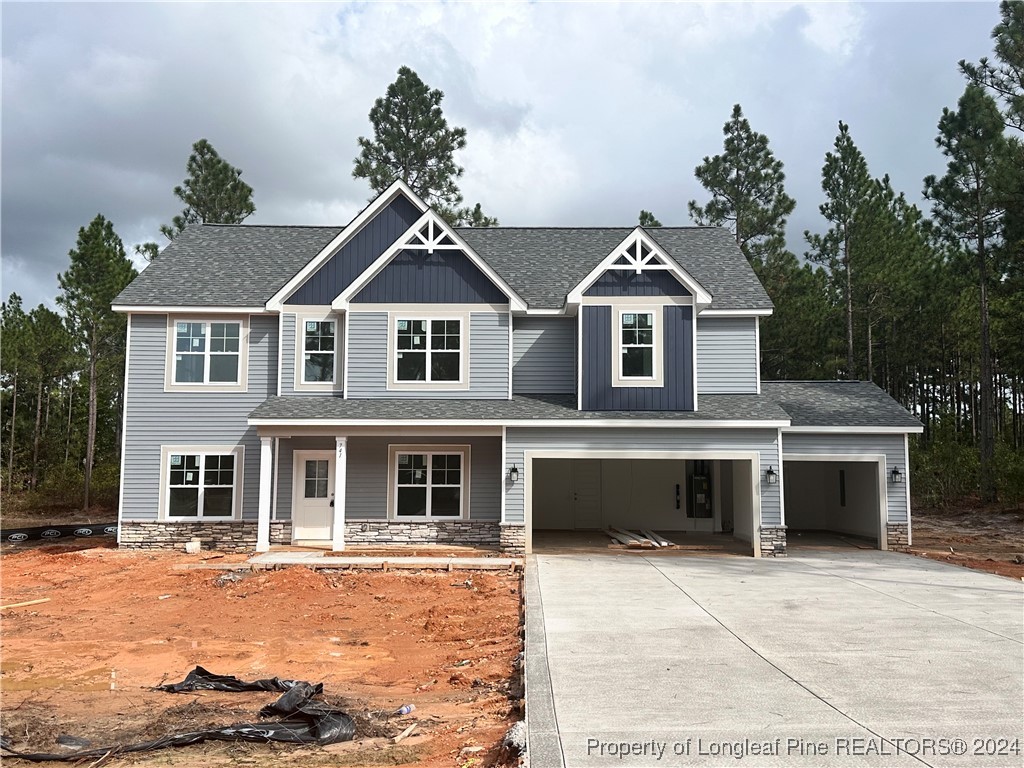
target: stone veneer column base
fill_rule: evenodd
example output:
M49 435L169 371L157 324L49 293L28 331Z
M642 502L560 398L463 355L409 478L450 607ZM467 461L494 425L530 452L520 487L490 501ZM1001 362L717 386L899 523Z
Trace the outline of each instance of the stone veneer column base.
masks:
M202 545L202 549L226 551L248 551L256 549L257 522L252 520L228 522L136 521L129 520L120 522L120 547L130 549L183 549L186 543L198 538ZM291 521L270 521L270 540L272 544L289 544L291 540Z
M495 521L461 520L428 520L405 522L382 520L353 521L347 520L345 526L345 545L387 544L410 544L419 545L438 544L495 547L499 544L499 524Z
M906 523L888 523L886 527L887 535L887 549L897 551L906 551L910 545L910 540L909 525Z
M524 555L526 543L526 530L524 525L511 523L502 523L500 526L500 548L503 553L511 555Z
M760 529L760 552L762 557L787 557L787 535L785 526L762 526Z

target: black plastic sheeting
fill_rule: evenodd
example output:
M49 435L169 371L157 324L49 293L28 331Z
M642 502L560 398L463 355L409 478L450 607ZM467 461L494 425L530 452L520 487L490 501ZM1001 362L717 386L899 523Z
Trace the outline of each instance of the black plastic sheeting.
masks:
M113 536L117 534L118 526L116 522L109 523L65 525L6 529L0 532L0 542L16 544L36 540L43 540L56 541L68 539Z
M10 756L36 762L65 761L186 746L213 740L218 741L270 742L300 744L325 745L352 740L356 734L354 720L346 713L314 699L322 693L324 686L301 681L270 679L245 682L230 676L217 675L197 666L182 682L157 688L169 692L183 692L199 690L241 691L285 691L280 698L260 710L259 717L278 718L251 723L237 723L223 728L172 734L151 741L125 745L117 745L59 753L29 753L12 750L6 740L0 740L0 747Z

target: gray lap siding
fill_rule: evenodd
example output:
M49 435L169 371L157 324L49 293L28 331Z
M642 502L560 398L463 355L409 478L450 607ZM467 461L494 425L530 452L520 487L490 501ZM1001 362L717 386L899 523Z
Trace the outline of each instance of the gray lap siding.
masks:
M373 437L348 437L348 459L345 515L347 521L382 521L388 519L389 445L470 445L470 478L468 518L474 521L500 521L501 442L499 437L445 437L441 438L393 436ZM281 438L278 460L278 483L276 503L276 520L291 520L294 450L334 450L335 438Z
M121 518L127 520L156 520L164 482L160 475L161 445L219 445L244 446L242 518L253 520L257 518L260 456L260 442L255 428L247 425L248 414L269 396L277 393L278 320L276 316L250 316L247 392L226 393L202 392L164 392L167 361L167 315L136 315L130 317L130 353L127 377Z
M508 428L506 435L505 462L509 468L514 464L522 471L529 471L523 458L526 451L571 451L594 450L617 451L727 451L758 452L760 460L761 525L776 526L781 524L781 484L768 485L763 481L764 473L771 465L777 473L779 465L778 431L774 429L695 429L664 427L640 428L545 428ZM524 479L521 474L519 482L505 485L505 523L524 524Z

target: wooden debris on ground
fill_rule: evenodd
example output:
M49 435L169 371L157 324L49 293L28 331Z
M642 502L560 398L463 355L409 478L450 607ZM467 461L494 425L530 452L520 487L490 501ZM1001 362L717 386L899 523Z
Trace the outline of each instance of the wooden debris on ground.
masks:
M609 527L605 532L612 540L624 545L629 548L636 549L645 548L649 549L668 548L677 548L676 544L650 530L646 529L634 532L615 527Z

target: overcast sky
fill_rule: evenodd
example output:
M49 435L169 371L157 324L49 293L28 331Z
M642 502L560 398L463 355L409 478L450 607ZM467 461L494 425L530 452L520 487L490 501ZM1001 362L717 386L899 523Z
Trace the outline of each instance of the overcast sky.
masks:
M171 189L182 181L191 143L205 136L255 190L253 224L345 224L367 202L368 186L350 176L358 136L370 134L367 112L404 63L445 94L443 109L450 123L468 128L468 146L460 155L465 196L508 225L632 225L645 207L667 225L687 225L686 201L706 198L692 172L703 156L721 151L722 126L737 101L757 131L766 133L787 171L787 190L798 202L789 226L791 249L803 254L802 231L820 229L820 168L842 118L877 176L889 172L896 188L918 202L924 176L945 167L933 140L942 107L954 105L964 86L956 61L987 55L998 14L996 3L529 4L89 4L2 3L2 295L21 294L27 306L52 302L78 230L100 212L111 219L127 247L150 239L165 243L157 228L182 209Z

